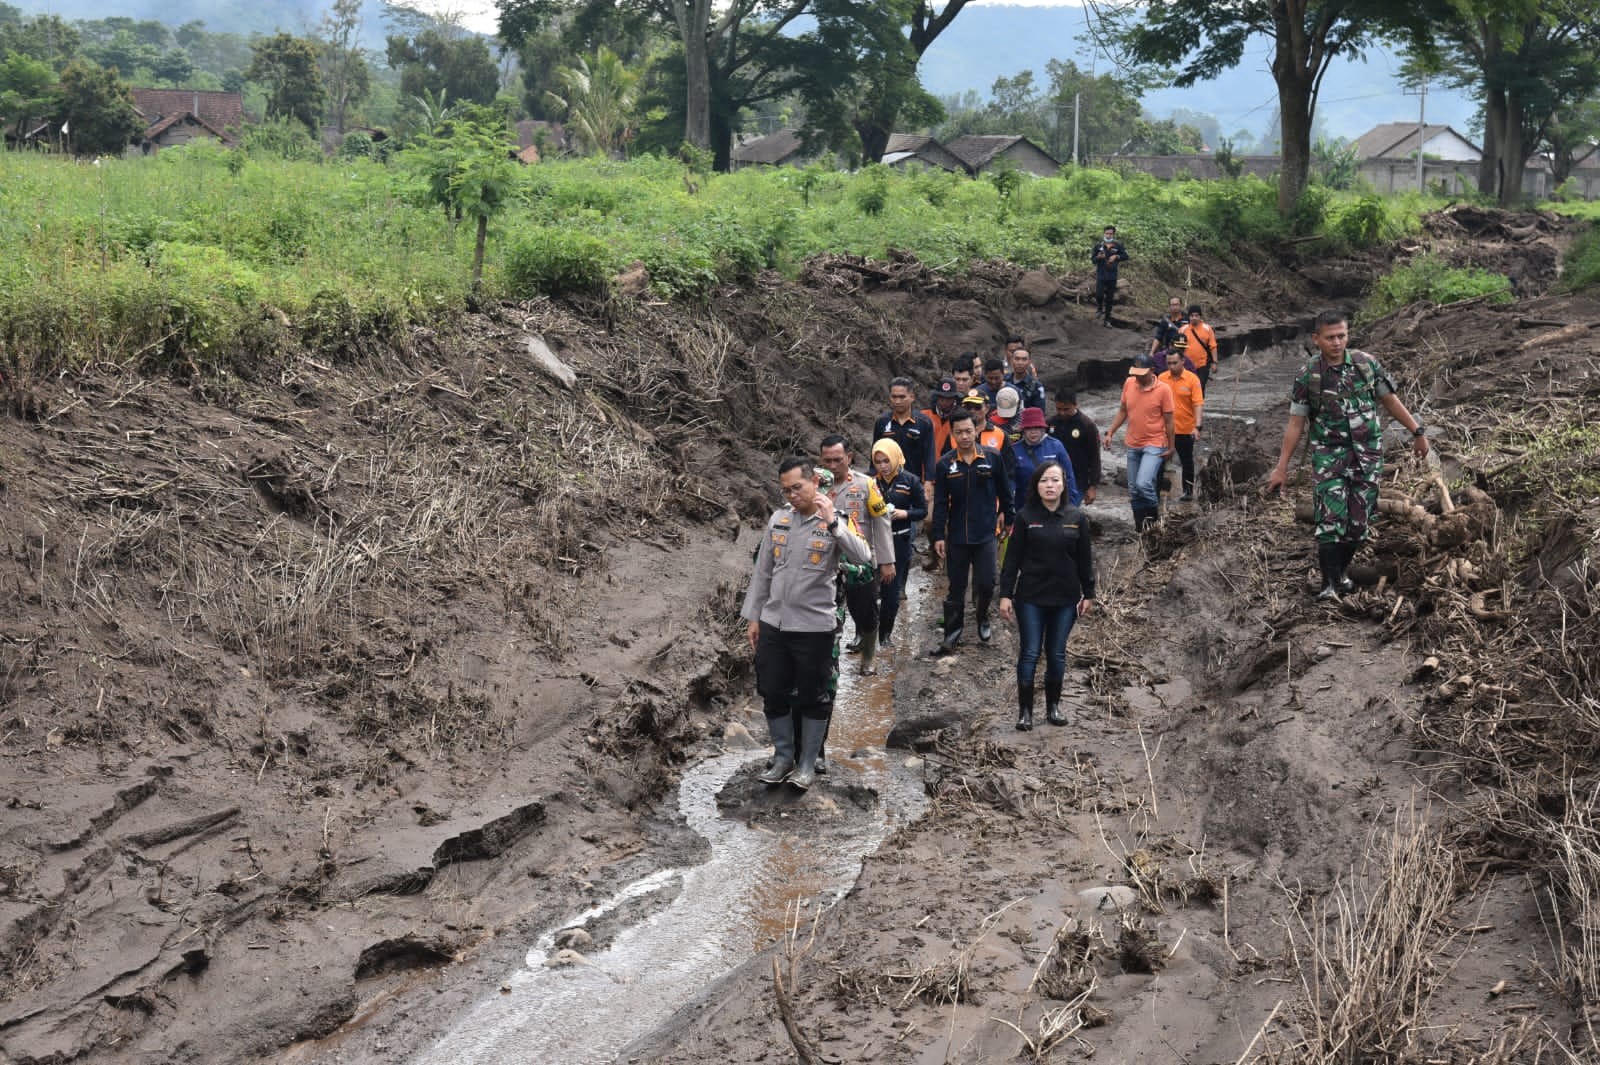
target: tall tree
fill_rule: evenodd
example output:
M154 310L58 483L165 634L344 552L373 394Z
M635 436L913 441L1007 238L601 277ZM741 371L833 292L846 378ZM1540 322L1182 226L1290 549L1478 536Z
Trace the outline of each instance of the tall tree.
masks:
M1443 73L1453 84L1474 90L1483 105L1484 143L1479 179L1479 189L1507 205L1522 197L1522 176L1528 160L1546 142L1561 110L1591 96L1600 86L1600 0L1424 0L1427 25L1412 36L1413 49L1424 67Z
M318 49L315 42L280 32L273 37L260 40L254 45L254 57L244 75L247 80L263 86L267 93L267 119L286 117L301 121L314 136L318 136L326 95L317 63Z
M344 134L349 108L366 95L370 88L366 63L358 46L362 22L362 0L332 0L331 6L325 13L321 24L322 44L320 59L321 72L327 89L331 122L338 133Z
M0 115L9 120L19 143L28 123L41 117L52 96L56 78L55 73L47 62L19 52L10 54L0 61Z
M1140 89L1136 82L1112 72L1098 74L1083 70L1073 61L1052 60L1046 65L1050 83L1049 100L1053 113L1049 141L1054 156L1065 160L1071 153L1070 129L1075 109L1077 113L1079 161L1115 152L1128 140L1141 116Z
M83 155L120 154L143 126L128 87L118 79L115 72L81 58L71 61L62 72L56 91L55 116L70 127L70 143L74 153Z
M14 21L0 21L0 56L21 53L46 62L59 72L78 54L81 46L81 34L56 15L37 15Z
M560 68L554 77L562 94L550 93L547 101L554 111L564 114L567 121L591 153L607 156L619 155L624 152L635 115L640 74L628 69L616 54L602 47L595 55L593 64L580 55L573 66Z
M387 59L389 67L400 70L402 94L407 97L420 97L426 92L445 93L451 101L488 104L495 98L499 85L499 72L484 38L467 35L454 35L447 28L429 27L412 36L390 35L387 39Z
M1309 180L1314 112L1322 81L1331 63L1340 56L1356 56L1377 36L1396 33L1422 19L1418 5L1393 3L1388 0L1150 0L1090 0L1097 12L1102 38L1125 50L1131 60L1178 70L1171 83L1183 88L1211 78L1239 64L1249 41L1263 37L1272 44L1271 72L1277 88L1280 117L1282 154L1278 188L1278 209L1287 217Z

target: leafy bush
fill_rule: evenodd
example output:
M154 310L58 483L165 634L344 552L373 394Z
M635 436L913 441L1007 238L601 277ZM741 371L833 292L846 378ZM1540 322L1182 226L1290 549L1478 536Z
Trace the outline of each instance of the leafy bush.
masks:
M591 294L603 291L609 283L612 259L609 245L598 237L578 231L548 227L539 227L521 234L511 245L506 254L505 275L507 284L514 295L534 295Z
M699 300L705 299L715 287L719 280L716 261L706 247L690 243L674 245L657 244L650 249L642 260L649 272L652 291L664 298Z
M1367 195L1341 208L1335 215L1331 227L1331 232L1349 246L1356 248L1366 247L1376 243L1384 235L1387 217L1383 201L1375 195Z
M1308 186L1300 195L1287 221L1290 232L1296 236L1304 236L1314 234L1324 228L1330 202L1333 194L1329 188L1313 184Z
M864 169L857 182L854 197L857 206L862 213L871 217L882 215L887 205L889 194L889 169L879 164L875 164Z
M1476 268L1451 267L1443 258L1425 253L1379 279L1375 284L1366 311L1367 316L1379 317L1403 306L1420 301L1444 304L1489 294L1495 302L1506 302L1512 299L1509 280L1504 275Z
M371 135L360 130L350 132L346 135L340 145L338 154L341 159L364 158L372 158L375 154L375 145Z
M1566 291L1578 291L1600 282L1600 230L1591 225L1584 230L1573 243L1566 254L1562 286Z
M242 135L242 149L251 156L297 161L321 160L321 149L304 124L294 119L284 117L246 125Z

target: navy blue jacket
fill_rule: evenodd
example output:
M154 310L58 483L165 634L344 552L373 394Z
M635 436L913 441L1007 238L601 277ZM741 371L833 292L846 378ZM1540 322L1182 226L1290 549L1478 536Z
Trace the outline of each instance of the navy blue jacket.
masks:
M1001 454L993 448L979 446L977 456L970 462L962 461L953 447L939 458L935 480L934 509L930 539L935 543L947 540L955 544L974 545L987 543L996 539L996 516L1001 516L1008 527L1014 522L1014 508L1011 479Z
M1121 241L1112 241L1109 245L1102 241L1095 244L1092 254L1092 258L1095 264L1097 280L1117 280L1120 264L1128 260L1128 255L1125 247Z
M913 412L911 419L906 422L895 422L892 412L885 412L875 421L872 437L872 443L882 439L891 439L900 447L905 461L904 470L909 472L920 480L924 480L931 476L933 467L938 457L936 450L935 431L931 421L921 412Z
M897 536L909 533L919 525L927 515L927 504L922 480L903 468L887 486L881 478L876 478L877 487L885 502L891 510L905 510L908 514L907 518L891 520L892 533Z
M1014 375L1008 373L1004 382L1018 391L1021 398L1023 407L1034 407L1043 411L1046 406L1046 394L1045 389L1037 373L1033 373L1019 382Z
M1082 502L1082 491L1077 485L1070 457L1064 445L1053 437L1046 434L1037 446L1031 447L1022 439L1010 446L1015 460L1014 475L1014 499L1023 500L1027 498L1028 484L1038 467L1054 459L1062 468L1068 502L1074 506Z

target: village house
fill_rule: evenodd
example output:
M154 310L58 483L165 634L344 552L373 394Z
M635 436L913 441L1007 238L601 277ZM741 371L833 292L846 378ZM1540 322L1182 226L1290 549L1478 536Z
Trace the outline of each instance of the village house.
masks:
M1059 173L1062 164L1023 135L978 135L970 134L958 137L942 146L959 159L969 174L976 176L1008 163L1019 171L1041 177L1053 177Z
M146 122L146 127L128 149L128 154L148 154L199 138L215 140L228 147L235 147L245 119L241 94L237 92L132 88L131 93L135 107Z
M966 173L965 164L930 135L915 134L891 134L881 161L884 165L901 169L916 165L960 173Z

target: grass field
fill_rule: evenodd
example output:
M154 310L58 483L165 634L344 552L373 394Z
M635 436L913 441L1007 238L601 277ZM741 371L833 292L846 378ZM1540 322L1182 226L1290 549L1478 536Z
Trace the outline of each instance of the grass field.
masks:
M199 143L141 159L86 162L0 153L0 236L10 253L0 263L0 336L6 366L41 369L99 361L205 365L255 359L283 342L285 330L323 348L456 314L469 305L473 225L454 222L428 195L426 176L400 153L386 164L363 159L322 163L262 159ZM1257 179L1204 183L1082 169L1054 179L971 179L935 172L905 174L874 166L853 175L814 169L750 170L724 175L692 174L676 161L651 158L624 163L573 160L519 170L508 205L491 220L483 296L511 299L604 289L610 277L636 260L647 265L658 297L700 299L714 286L770 267L789 272L819 251L883 257L893 249L910 252L935 269L960 273L979 260L1006 259L1026 267L1081 269L1103 224L1115 222L1143 267L1197 252L1226 256L1237 243L1316 233L1345 246L1391 238L1411 228L1431 202L1311 191L1300 214L1286 222L1275 215L1273 188Z

